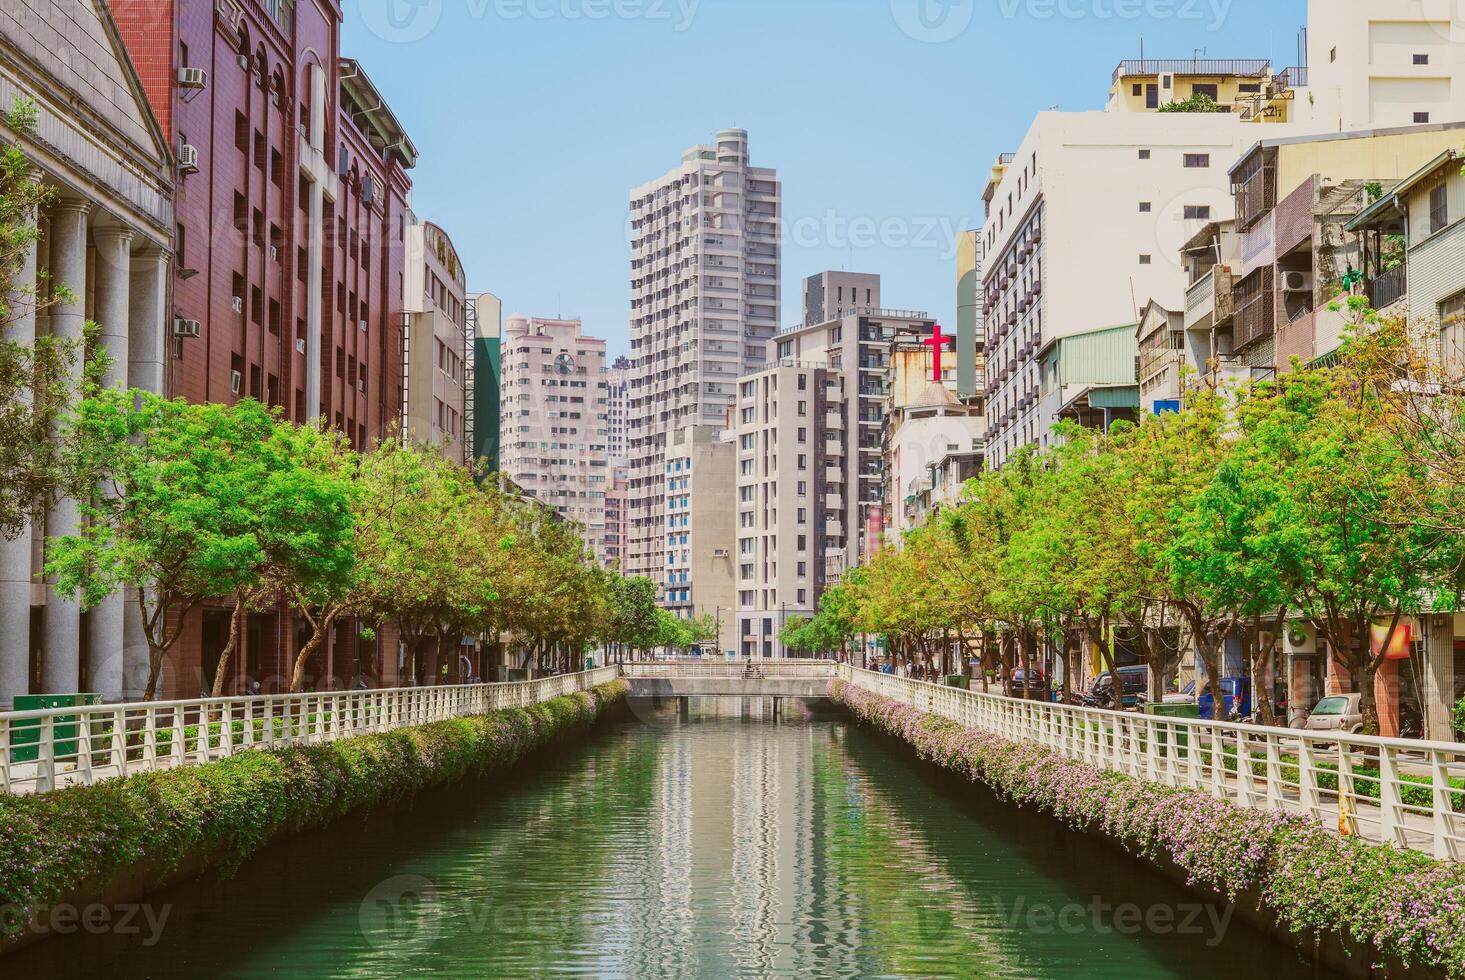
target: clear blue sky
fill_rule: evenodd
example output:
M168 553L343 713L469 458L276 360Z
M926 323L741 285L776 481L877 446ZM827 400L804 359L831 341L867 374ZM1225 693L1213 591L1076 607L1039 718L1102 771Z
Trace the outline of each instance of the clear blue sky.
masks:
M798 320L800 278L831 267L881 273L886 306L926 309L950 324L956 307L952 231L980 224L982 188L995 155L1018 145L1035 112L1055 105L1067 110L1101 108L1117 61L1144 53L1151 57L1271 57L1278 68L1296 63L1297 33L1306 18L1306 0L347 0L343 54L361 60L421 151L413 176L415 211L449 230L474 288L500 294L507 312L576 315L616 353L628 351L627 191L677 165L682 150L731 125L748 129L753 164L778 168L784 192L783 323Z

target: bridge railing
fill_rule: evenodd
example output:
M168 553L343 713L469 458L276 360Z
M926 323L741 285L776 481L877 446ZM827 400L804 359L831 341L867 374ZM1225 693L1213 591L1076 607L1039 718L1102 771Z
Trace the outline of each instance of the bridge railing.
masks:
M622 665L623 675L630 679L724 678L749 677L749 662L745 660L705 660L660 660L627 662ZM809 658L770 658L751 661L755 675L770 678L834 678L838 664L832 660Z
M127 703L0 713L0 794L39 792L152 770L206 763L243 751L316 743L510 708L524 707L614 680L619 674L613 665L585 672L515 682Z
M862 689L1009 740L1035 742L1073 760L1166 785L1202 791L1246 807L1301 813L1368 840L1423 850L1440 859L1460 861L1465 852L1465 744L1376 737L1152 715L1014 699L841 666L838 675Z

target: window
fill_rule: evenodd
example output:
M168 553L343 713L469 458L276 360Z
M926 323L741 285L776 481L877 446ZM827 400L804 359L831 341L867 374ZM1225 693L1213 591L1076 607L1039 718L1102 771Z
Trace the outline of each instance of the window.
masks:
M1151 151L1148 149L1140 149L1138 152L1138 158L1141 160L1151 160Z
M1151 213L1152 209L1152 203L1147 201L1139 202L1139 213Z
M1413 55L1413 65L1428 65L1430 60L1428 53L1417 53Z
M1441 230L1449 223L1447 185L1442 184L1432 190L1430 194L1430 233L1433 234Z
M1184 168L1210 168L1210 154L1184 154Z
M1336 62L1337 58L1337 48L1333 47L1330 51L1330 62Z
M1148 265L1152 264L1152 256L1149 254L1141 254L1139 257L1139 265Z
M1261 83L1243 83L1238 85L1238 92L1246 94L1259 94L1261 90Z
M1139 98L1143 93L1143 85L1140 83L1134 83L1132 87L1132 95Z
M1184 208L1184 219L1193 219L1208 220L1211 216L1211 209L1209 206L1187 205Z
M1426 124L1430 122L1430 112L1413 112L1413 120L1415 124Z
M1218 101L1219 97L1219 92L1218 85L1213 83L1192 84L1192 97L1205 95L1213 101Z

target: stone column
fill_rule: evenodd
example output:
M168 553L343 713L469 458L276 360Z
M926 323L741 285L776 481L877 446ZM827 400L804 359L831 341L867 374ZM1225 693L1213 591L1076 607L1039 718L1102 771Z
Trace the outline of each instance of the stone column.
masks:
M128 383L130 387L166 395L165 369L171 333L171 323L167 315L166 294L167 260L159 247L147 245L131 255L131 278L129 296ZM123 591L123 663L122 694L125 700L141 700L145 691L149 669L149 652L136 586L126 586Z
M50 312L51 334L59 339L80 341L84 333L89 202L77 199L59 201L52 209L50 251L52 282L71 290L73 299L53 305ZM42 693L76 693L80 682L80 606L77 596L58 593L52 580L47 581L42 662ZM74 534L78 527L78 508L75 500L63 499L50 508L46 517L46 533L52 537ZM74 374L80 376L81 366L79 358L74 364Z
M1452 716L1455 697L1454 680L1455 671L1454 630L1454 617L1450 613L1420 618L1426 637L1426 668L1424 672L1424 715L1426 738L1437 741L1454 741Z
M122 227L111 226L97 229L94 236L97 251L95 309L100 331L99 344L109 360L101 382L106 388L127 387L129 365L129 300L131 276L130 253L133 231ZM88 614L88 687L108 701L121 700L123 692L124 595L120 590L106 597Z
M15 696L29 693L29 651L32 556L32 528L28 522L13 539L0 538L0 710L9 710ZM36 337L35 296L30 291L36 282L37 247L33 244L22 256L16 275L17 288L12 297L12 308L15 312L9 324L0 324L4 340L32 348Z

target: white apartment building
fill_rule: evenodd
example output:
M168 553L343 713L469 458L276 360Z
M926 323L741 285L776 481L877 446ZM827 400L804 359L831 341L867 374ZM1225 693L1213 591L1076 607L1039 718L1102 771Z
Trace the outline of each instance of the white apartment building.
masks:
M403 430L414 441L439 447L444 456L466 464L469 450L464 424L469 398L467 360L473 341L468 332L466 280L452 241L444 230L431 222L417 222L407 226L404 280L403 378Z
M772 344L773 360L822 365L845 374L844 425L845 438L844 523L848 526L843 545L828 544L829 574L838 577L846 568L859 564L879 540L887 522L883 504L883 436L892 344L899 338L918 340L931 335L935 321L921 311L881 309L879 276L842 273L825 273L805 279L806 310L813 316L836 311L836 318L809 322L781 331ZM840 288L858 288L860 302L868 298L870 306L840 307L838 297ZM945 374L955 383L956 356L948 351ZM824 303L808 299L823 290ZM826 305L833 284L834 307Z
M663 552L667 513L666 462L672 432L690 426L723 430L733 405L739 376L764 366L768 342L776 331L780 295L780 186L775 170L750 166L747 133L739 128L719 131L714 144L688 148L677 167L630 192L631 296L630 320L631 358L627 397L628 451L630 459L630 523L626 571L648 576L668 587ZM678 592L690 592L699 615L711 611L690 583L678 583Z
M605 501L611 475L608 463L608 395L605 341L584 335L580 320L527 317L515 314L505 321L502 341L500 470L527 493L585 528L585 540L597 556L602 554L606 522Z
M1210 222L1233 216L1228 169L1242 147L1282 126L1259 127L1242 122L1237 113L1040 112L1017 152L1001 158L984 193L988 211L982 232L986 373L987 460L996 468L1019 446L1045 443L1058 416L1047 410L1039 354L1057 338L1139 321L1139 304L1153 299L1168 310L1184 309L1186 279L1180 264L1181 247Z
M617 357L607 373L608 393L608 453L613 465L628 462L628 433L627 398L629 387L630 359L622 355Z
M665 522L657 541L665 556L657 575L664 584L663 605L679 618L714 616L718 626L717 651L732 650L735 593L733 567L735 487L734 447L731 431L712 426L684 426L670 432L660 481L665 501Z
M1465 10L1458 0L1310 0L1307 73L1309 124L1313 131L1333 132L1465 121Z
M789 359L740 381L734 432L737 446L737 614L737 650L741 656L781 657L788 654L778 636L788 618L811 617L826 586L825 555L845 550L846 485L851 475L847 470L845 372L827 365Z

